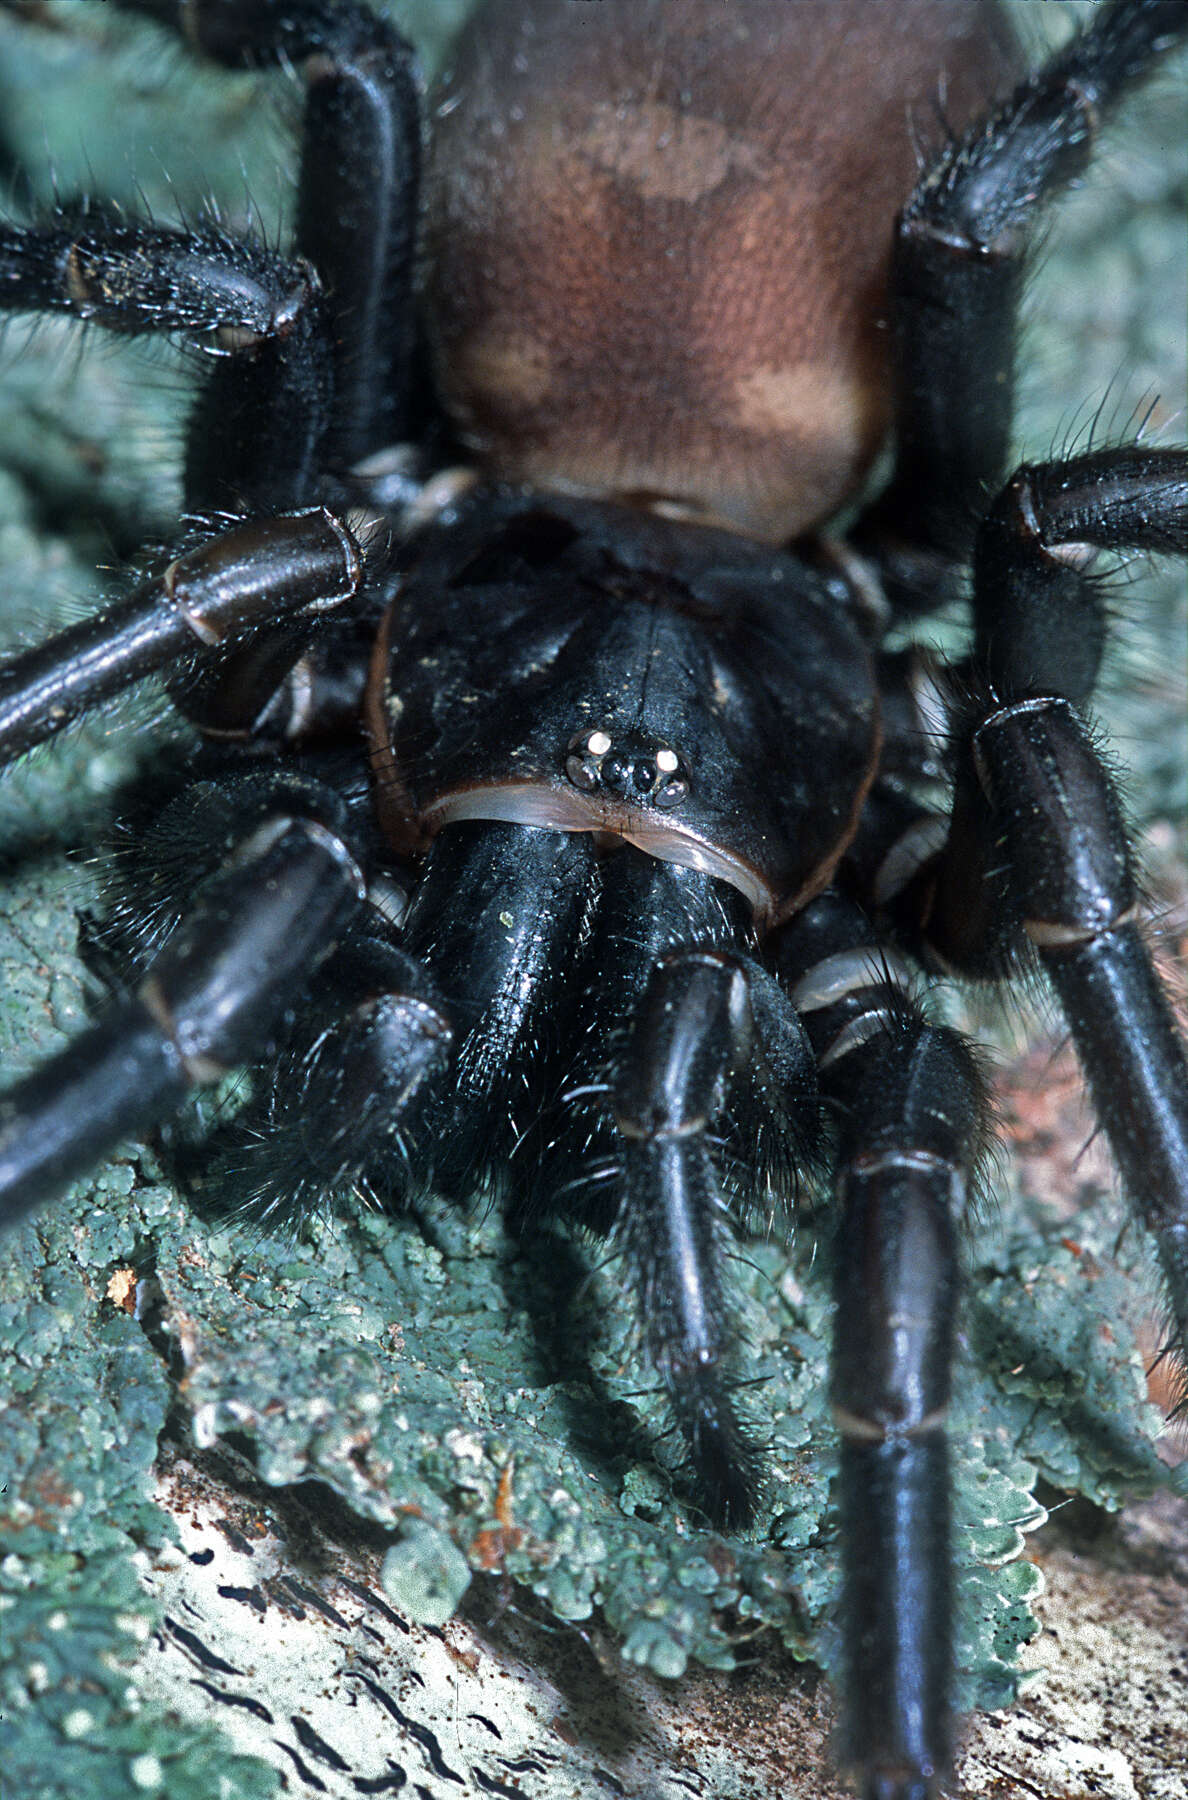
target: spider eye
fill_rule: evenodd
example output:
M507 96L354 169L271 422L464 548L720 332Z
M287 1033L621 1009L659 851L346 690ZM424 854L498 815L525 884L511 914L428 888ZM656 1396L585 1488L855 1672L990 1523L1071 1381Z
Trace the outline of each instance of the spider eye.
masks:
M601 772L603 784L615 793L628 798L648 793L653 785L654 768L648 760L622 753L604 759Z
M688 796L690 786L686 778L678 777L664 783L654 795L654 804L662 810L673 810L682 804Z
M586 793L600 787L606 794L630 801L648 800L662 810L673 810L687 798L690 788L687 770L677 752L667 746L657 747L635 735L616 740L602 727L578 733L569 743L565 764L566 776L572 784Z
M579 754L570 752L566 760L566 776L573 785L587 792L597 786L599 777L597 764Z

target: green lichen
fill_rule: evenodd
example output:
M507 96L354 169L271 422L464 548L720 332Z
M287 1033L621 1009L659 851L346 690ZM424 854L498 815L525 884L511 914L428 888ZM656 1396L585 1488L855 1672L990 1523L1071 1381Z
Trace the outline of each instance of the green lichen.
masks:
M762 1516L750 1537L726 1540L706 1532L685 1488L657 1384L641 1360L618 1295L630 1272L579 1243L564 1246L574 1279L558 1298L549 1249L511 1242L495 1215L349 1213L282 1239L253 1239L196 1214L166 1186L150 1153L136 1146L1 1248L0 1554L6 1773L12 1792L255 1796L275 1791L274 1771L137 1701L137 1660L156 1615L139 1575L172 1531L153 1494L158 1437L171 1415L206 1445L231 1436L268 1485L322 1482L363 1525L392 1532L388 1591L424 1619L463 1592L468 1574L495 1574L532 1591L557 1620L583 1622L600 1608L629 1662L674 1677L692 1660L723 1669L754 1653L764 1627L798 1655L836 1659L829 1621L837 1579L825 1373L829 1317L826 1271L808 1230L794 1247L749 1243L729 1272L755 1378L744 1399L772 1466ZM1017 1690L1016 1649L1033 1634L1037 1571L1018 1557L1022 1533L1040 1520L1036 1475L1111 1507L1168 1479L1155 1447L1160 1422L1143 1395L1134 1335L1151 1290L1142 1251L1116 1253L1111 1211L1055 1225L1009 1193L998 1220L973 1248L956 1426L962 1704L1003 1705ZM178 501L174 460L182 409L168 357L89 346L77 361L67 331L48 326L10 367L0 417L0 552L6 571L2 630L21 643L97 603L103 529L124 542L167 527ZM0 96L8 131L35 166L48 138L63 191L86 183L132 198L132 173L164 217L215 185L232 219L246 187L264 206L288 191L274 168L289 161L254 78L198 78L149 31L109 9L59 0L57 33L0 18ZM92 869L60 853L90 843L122 780L173 731L151 698L114 709L25 763L0 789L0 852L13 875L0 920L0 1044L6 1081L50 1052L83 1022L93 985L76 956L76 913L97 902ZM1151 805L1175 819L1183 733L1171 682L1178 588L1142 627L1163 649L1140 700L1119 703L1128 754L1149 756ZM1040 379L1085 332L1078 295L1108 285L1127 307L1136 280L1162 280L1166 259L1146 216L1122 252L1102 253L1089 282L1049 285L1053 345L1039 354ZM1029 414L1020 436L1043 449L1069 431L1073 395L1097 397L1114 374L1116 361L1063 386L1062 411ZM106 1294L121 1268L157 1285L163 1333L154 1340ZM410 1545L437 1554L420 1600L410 1596ZM1142 340L1131 353L1139 375L1167 367L1166 350ZM177 191L159 173L162 140ZM95 76L113 55L111 87Z

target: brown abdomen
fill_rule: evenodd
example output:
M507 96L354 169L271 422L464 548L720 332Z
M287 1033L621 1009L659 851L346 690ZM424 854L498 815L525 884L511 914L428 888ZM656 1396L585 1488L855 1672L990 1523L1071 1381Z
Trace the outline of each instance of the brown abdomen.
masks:
M1013 48L995 6L965 0L491 0L464 34L436 112L427 215L428 297L444 394L465 437L497 473L544 486L670 500L764 538L780 540L830 515L862 479L885 434L889 405L884 286L894 218L917 176L917 145L933 149L942 137L938 105L951 126L965 122L1012 78Z

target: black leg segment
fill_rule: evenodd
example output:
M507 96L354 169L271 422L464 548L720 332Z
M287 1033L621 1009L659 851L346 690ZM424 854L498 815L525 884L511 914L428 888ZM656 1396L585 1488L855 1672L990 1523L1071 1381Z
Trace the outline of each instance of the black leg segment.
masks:
M1100 550L1188 553L1188 451L1133 446L1093 452L1067 461L1025 466L1011 478L988 511L979 529L974 560L975 652L955 669L950 700L954 792L947 842L920 862L911 893L904 895L896 916L910 932L908 913L937 957L964 974L997 979L1007 972L1025 914L1014 897L1001 842L1002 822L991 810L972 745L984 721L1004 706L1031 700L1083 704L1095 684L1107 636L1107 606L1093 565ZM1095 775L1082 774L1048 821L1074 857L1083 853L1073 847L1099 841L1124 859L1129 855L1120 813L1094 755ZM1002 784L999 802L1007 807L1011 796ZM1093 892L1100 878L1084 873Z
M322 964L316 995L311 995L285 1032L267 1067L257 1072L250 1104L203 1149L197 1185L217 1193L220 1206L263 1227L285 1226L326 1211L344 1197L358 1192L381 1204L408 1184L407 1165L413 1156L426 1157L429 1147L411 1141L402 1127L407 1110L423 1084L431 1088L446 1080L454 1030L428 973L400 950L374 936L355 934Z
M1188 1058L1138 924L1139 897L1120 809L1087 734L1066 701L1028 700L995 711L974 733L974 754L1010 869L1012 893L1023 930L1053 982L1070 1027L1084 1073L1128 1192L1160 1251L1180 1352L1188 1343Z
M49 225L0 227L0 310L61 311L119 332L174 334L218 358L196 405L189 434L185 484L186 508L192 512L296 507L317 494L324 464L323 442L332 418L333 397L330 344L317 277L306 262L284 258L258 244L235 239L214 224L182 230L148 224L90 204L62 210Z
M925 173L900 217L892 263L893 325L897 349L897 452L893 480L868 517L864 533L889 556L893 576L897 546L934 547L955 558L968 554L979 515L1005 476L1012 412L1019 299L1028 256L1048 198L1087 166L1101 122L1132 86L1153 74L1163 56L1188 37L1188 8L1179 0L1113 0L1095 9L1089 25L1018 89L998 111L949 147Z
M1107 616L1091 569L1097 552L1120 549L1188 555L1188 453L1178 448L1159 449L1136 446L1101 450L1063 461L1024 466L1013 475L983 519L977 535L974 563L975 668L997 694L1017 698L1030 694L1060 694L1080 706L1088 700L1095 685L1106 638Z
M346 839L344 809L329 791L320 812L295 817L284 805L293 795L285 790L273 815L257 825L220 869L197 890L191 908L133 996L114 1000L86 1032L0 1099L0 1226L14 1223L85 1172L126 1138L169 1117L192 1089L217 1081L227 1068L263 1053L293 999L334 945L336 933L366 896L362 874Z
M58 312L124 335L171 334L209 352L228 355L291 332L316 299L316 281L307 265L280 258L257 243L240 240L210 224L187 230L147 223L92 201L60 208L50 224L27 226L9 223L0 228L0 307L11 312Z
M1094 743L1072 703L1089 696L1104 639L1103 608L1088 567L1098 548L1188 552L1188 452L1135 447L1020 470L1004 489L980 529L975 560L976 669L989 673L992 695L967 704L957 727L956 793L948 843L922 888L924 933L948 961L969 973L1000 974L1018 952L1039 958L1059 996L1098 1112L1132 1201L1159 1248L1180 1348L1188 1341L1188 1058L1141 933L1139 889L1123 812Z
M332 513L320 508L302 514L262 519L240 525L182 553L105 612L0 665L0 764L57 734L88 711L149 674L191 671L203 652L237 639L252 625L288 614L307 618L340 607L358 593L363 579L363 554L348 527ZM309 632L296 627L290 634L289 662L297 658Z
M833 895L812 904L786 932L779 959L820 1061L823 1098L837 1120L838 1158L834 1285L837 1307L832 1358L832 1401L841 1439L839 1523L843 1571L843 1755L861 1774L863 1800L925 1800L936 1793L951 1756L952 1598L949 1453L947 1435L958 1289L958 1233L986 1135L987 1103L982 1078L969 1048L954 1032L929 1025L909 996L901 968L879 949L863 916Z
M406 436L409 364L413 345L413 283L421 153L419 78L413 50L390 23L356 0L118 0L123 9L147 14L174 29L198 50L229 67L299 64L307 84L295 249L317 271L325 296L326 339L332 359L333 417L322 447L322 465L339 471Z
M757 1483L757 1454L739 1423L730 1395L730 1337L720 1270L730 1242L713 1148L713 1125L725 1106L733 1077L759 1060L775 1060L787 1090L812 1103L811 1053L798 1021L769 976L722 952L686 950L667 955L653 975L616 1075L613 1099L616 1126L622 1141L622 1198L619 1231L642 1275L639 1305L653 1355L688 1447L699 1490L715 1523L745 1524L753 1514ZM751 981L763 992L757 1007L751 1004Z

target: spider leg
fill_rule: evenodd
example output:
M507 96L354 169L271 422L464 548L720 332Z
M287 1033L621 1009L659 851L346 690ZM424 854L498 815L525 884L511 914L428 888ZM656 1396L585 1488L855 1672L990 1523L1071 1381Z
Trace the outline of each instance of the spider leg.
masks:
M413 323L411 302L420 146L414 55L402 37L365 6L302 0L290 5L124 0L125 7L172 25L214 58L232 65L303 61L308 84L295 256L290 258L233 237L212 222L182 230L149 224L91 202L61 209L49 225L0 228L0 307L16 311L64 311L120 332L173 332L217 354L219 360L202 388L187 437L186 506L192 512L295 507L321 491L327 469L341 469L406 434Z
M323 441L332 417L333 394L330 350L318 280L309 265L233 237L214 223L183 229L153 225L90 201L59 208L47 225L0 225L0 308L14 312L61 312L124 334L171 333L219 358L189 429L185 496L187 511L294 508L317 494L324 466Z
M228 67L301 65L306 90L295 240L296 252L316 269L324 290L323 316L332 365L333 412L323 440L321 466L340 470L408 436L409 377L414 335L412 299L421 151L420 101L415 53L393 26L357 0L288 0L117 0L122 9L148 15L183 36L198 51ZM219 419L225 405L244 406L238 369L215 375L202 404L216 430L201 487L211 488L227 478L220 466Z
M811 1057L798 1019L773 980L755 965L717 950L680 949L666 956L654 971L615 1075L612 1101L621 1147L621 1210L618 1231L641 1274L639 1301L650 1352L664 1382L679 1427L688 1444L700 1492L714 1521L743 1525L753 1516L757 1485L757 1453L748 1440L731 1401L728 1373L731 1343L720 1269L729 1241L711 1131L735 1072L759 1056L778 1067L785 1103L795 1091L802 1105L812 1105Z
M757 1459L733 1405L735 1338L721 1266L733 1247L726 1199L750 1202L766 1187L785 1205L815 1148L817 1108L811 1056L798 1022L776 983L751 957L750 908L740 895L708 876L623 847L608 858L604 886L575 979L585 990L568 1034L573 1060L531 1152L538 1162L531 1211L571 1220L611 1239L625 1254L624 1301L632 1307L690 1456L697 1492L716 1522L744 1523L755 1507Z
M841 1439L839 1526L843 1579L842 1745L844 1758L862 1771L864 1800L928 1800L950 1759L953 1614L947 1414L950 1398L958 1286L957 1235L986 1135L987 1105L983 1082L971 1050L955 1032L930 1025L905 989L906 974L880 946L862 913L835 894L812 902L781 935L776 962L818 1057L823 1098L837 1116L838 1158L834 1283L837 1304L830 1390Z
M1088 733L1066 701L1055 697L1003 705L983 720L973 736L973 755L1009 864L1014 905L1061 1002L1094 1103L1127 1189L1159 1250L1181 1347L1188 1343L1188 1058L1138 923L1139 895L1120 807Z
M1048 197L1087 167L1101 121L1130 89L1153 74L1165 55L1188 36L1188 9L1178 0L1114 0L1096 9L1090 24L1017 88L1003 106L946 148L923 174L898 223L892 263L893 328L896 345L896 457L892 481L860 523L859 538L881 563L896 604L914 611L940 603L952 593L951 571L968 556L982 509L1007 475L1019 303L1027 262Z
M991 693L1004 698L1054 694L1082 706L1093 694L1108 635L1107 611L1089 565L1095 549L1132 549L1164 553L1188 553L1188 455L1182 449L1150 449L1136 445L1102 450L1054 463L1023 467L1013 476L983 520L976 548L974 596L976 643L972 654L946 669L915 647L879 659L885 747L879 777L867 799L859 831L846 856L846 868L864 904L890 916L910 937L926 919L932 949L965 973L998 975L1007 931L1000 881L992 873L1002 861L977 820L980 803L972 764L964 763L958 775L958 796L950 818L919 804L910 786L940 776L951 740L954 694ZM942 893L936 893L935 856L949 840Z
M279 781L271 809L260 810L218 870L198 887L186 915L134 993L111 1000L93 1024L56 1056L0 1097L0 1225L11 1225L89 1169L125 1139L171 1115L193 1089L218 1080L226 1069L263 1052L294 997L335 944L337 934L367 895L345 807L334 792L308 783L302 795L292 778Z
M975 555L976 667L989 673L990 688L966 703L957 721L956 791L948 844L913 887L924 936L952 967L975 974L998 974L1010 953L1024 948L1042 963L1060 999L1093 1100L1133 1204L1157 1243L1180 1345L1188 1344L1188 1058L1139 924L1140 893L1122 810L1092 738L1076 709L1092 687L1102 640L1101 600L1085 567L1097 547L1188 551L1188 451L1129 448L1019 470L982 523Z
M979 526L974 559L975 665L1003 698L1053 692L1078 705L1087 701L1095 684L1107 636L1105 610L1088 568L1097 550L1131 550L1188 555L1188 449L1131 446L1100 450L1070 459L1021 467L1002 490Z
M426 970L396 947L372 935L355 933L326 959L313 994L288 1025L266 1067L256 1075L251 1100L235 1119L203 1144L201 1166L190 1185L218 1192L219 1204L266 1227L324 1211L335 1199L357 1192L390 1198L409 1185L410 1161L430 1162L424 1146L402 1127L411 1102L424 1083L431 1089L449 1059L454 1032Z
M253 624L295 614L304 621L286 633L285 669L266 684L270 696L299 654L315 617L343 606L361 590L364 568L362 551L347 525L324 508L299 514L264 518L238 525L181 554L103 612L0 665L0 765L57 734L87 711L152 673L188 674L229 637L240 658L239 639ZM260 693L241 684L222 699L220 724L227 730L234 709L245 713L250 727L261 707Z
M62 208L48 224L0 226L0 309L63 312L126 333L169 332L217 356L187 433L186 505L191 512L289 510L326 491L326 473L390 442L405 429L412 312L410 301L420 145L415 70L411 50L393 29L364 6L133 4L190 36L209 54L231 64L304 60L308 92L295 259L235 239L212 222L184 230L155 226L90 202ZM266 616L333 599L342 589L334 571L321 594L308 595L307 527L291 526L288 570L281 528L264 523L258 529L262 582L238 556L243 539L193 557L181 557L161 580L202 586L194 628L207 642L219 569L231 589L230 619L262 626L249 646L236 642L208 660L205 675L191 665L176 699L196 724L223 735L251 733L270 709L306 645L306 636L285 627L268 631ZM120 609L9 668L5 676L10 712L0 718L0 755L13 754L151 668L165 668L190 646L178 610L149 584Z

